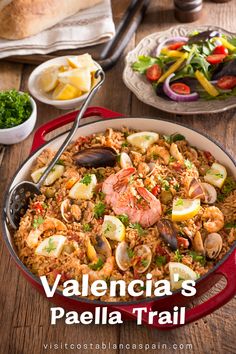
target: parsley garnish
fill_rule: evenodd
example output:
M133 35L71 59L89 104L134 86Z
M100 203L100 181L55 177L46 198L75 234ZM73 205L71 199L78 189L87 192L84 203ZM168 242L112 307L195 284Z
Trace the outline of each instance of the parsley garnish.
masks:
M92 228L90 224L88 223L87 223L83 225L83 229L86 233L87 232L91 231Z
M227 229L236 228L236 222L228 222L230 223L226 223L224 227Z
M176 161L174 160L176 159L172 156L170 156L169 159L169 163Z
M95 270L99 270L103 267L104 263L103 261L100 257L97 262L89 265L89 266L91 269L97 271Z
M88 175L88 174L84 176L80 182L81 183L85 184L87 186L91 183L92 179L91 175Z
M34 228L38 228L38 226L44 222L44 218L43 220L42 216L39 216L39 217L33 220L33 226Z
M178 141L185 140L185 137L183 135L176 133L172 134L170 136L164 135L163 136L166 142L167 141L169 143L175 142Z
M122 143L121 147L127 147L129 145L127 144L129 143L125 142L123 143Z
M131 223L130 222L129 227L137 230L138 231L138 235L141 236L143 236L145 233L145 231L139 223Z
M129 219L127 215L123 214L116 217L118 217L118 218L124 225L125 226L127 227L129 224Z
M217 200L221 202L224 201L224 200L232 191L236 189L236 181L230 176L228 177L227 177L223 186L221 189L222 190L218 193Z
M132 250L132 249L128 247L127 250L128 257L131 259L132 257L133 259L134 254L134 250Z
M204 266L206 262L206 260L204 256L203 255L199 255L199 254L193 251L192 251L188 254L192 257L193 261L199 262L200 264Z
M104 194L101 190L98 194L101 200L104 200L105 198L105 192Z
M166 256L157 256L155 259L155 264L156 262L157 266L161 266L166 264L167 260L166 261Z
M175 258L174 256L175 261L180 262L181 262L181 261L183 257L180 253L178 249L175 251Z
M193 167L193 163L187 159L183 161L185 162L184 163L187 169L191 169Z
M105 204L101 202L100 202L96 204L94 208L94 217L97 219L103 216L105 212L105 208L106 208Z
M102 170L97 170L95 174L96 174L97 181L99 182L103 180L104 178L104 176L102 172L100 171Z
M60 165L64 166L65 164L63 160L59 159L60 160L57 160L56 164L59 165Z
M143 259L142 258L141 263L143 267L147 267L148 263L149 263L148 259Z
M44 250L48 253L49 253L55 250L56 249L56 245L52 238L50 237L48 241L48 247L45 247Z

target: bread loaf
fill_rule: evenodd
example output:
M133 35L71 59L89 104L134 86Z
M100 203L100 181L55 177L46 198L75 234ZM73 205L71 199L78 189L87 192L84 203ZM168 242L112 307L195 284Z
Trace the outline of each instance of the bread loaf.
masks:
M53 26L68 17L83 9L93 6L102 1L100 0L0 0L0 37L7 39L21 39L38 33Z

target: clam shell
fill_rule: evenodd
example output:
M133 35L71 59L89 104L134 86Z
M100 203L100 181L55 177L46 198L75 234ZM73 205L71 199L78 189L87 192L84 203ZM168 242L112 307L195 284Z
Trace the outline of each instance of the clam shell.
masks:
M209 233L204 242L204 246L207 258L213 259L217 258L221 251L223 243L222 238L219 233L211 233L210 235Z
M137 273L144 273L149 267L151 263L152 259L152 253L150 247L146 245L138 245L140 246L136 246L134 250L134 257L138 257L139 259L141 256L141 262L133 266Z
M128 244L124 241L119 243L116 249L115 256L116 262L118 267L123 271L124 271L128 270L131 265L131 259L128 254Z

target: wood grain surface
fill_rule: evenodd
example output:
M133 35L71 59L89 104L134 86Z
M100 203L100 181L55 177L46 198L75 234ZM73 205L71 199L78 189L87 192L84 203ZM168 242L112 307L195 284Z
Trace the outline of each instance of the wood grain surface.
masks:
M102 352L108 354L118 353L122 354L131 353L166 353L231 354L236 353L235 328L235 321L236 303L235 298L226 305L212 314L194 323L176 330L166 332L138 326L132 322L127 322L120 326L99 326L93 325L85 326L81 325L71 326L65 325L62 320L55 326L50 326L50 303L35 291L23 277L11 259L1 237L0 252L0 354L79 353L98 353ZM123 57L113 69L107 73L105 84L93 101L93 105L101 105L128 115L163 117L179 122L183 122L189 126L208 133L225 147L236 158L235 148L236 126L236 110L214 115L202 116L174 116L154 109L138 101L124 85L122 81L122 73L124 66L125 52ZM177 24L173 14L173 2L169 0L157 1L153 0L148 10L146 17L126 50L130 50L145 36L152 32L162 30ZM23 143L7 147L5 153L0 173L1 208L4 193L9 182L16 170L28 155L30 150L33 133ZM231 31L235 30L236 2L234 0L228 3L218 4L208 1L204 1L204 14L198 23L219 25ZM0 62L0 89L14 88L27 91L27 79L34 66ZM159 349L155 351L150 349L145 350L109 349L99 351L95 349L81 350L43 350L43 344L62 343L104 343L108 344L131 343L141 344L158 345ZM51 107L38 103L38 115L37 126L63 113ZM119 11L122 1L113 0L114 11ZM187 349L186 344L192 344L192 349ZM216 289L217 292L223 285L219 284Z

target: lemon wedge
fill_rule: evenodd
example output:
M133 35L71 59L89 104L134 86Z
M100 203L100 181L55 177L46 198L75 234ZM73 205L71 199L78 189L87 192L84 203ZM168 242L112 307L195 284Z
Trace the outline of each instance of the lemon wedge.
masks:
M205 177L204 175L204 180L209 183L215 186L216 187L221 188L223 185L227 176L227 172L225 167L222 165L217 163L213 163L210 169L207 171Z
M120 155L120 161L119 159L120 165L123 169L124 168L132 167L133 165L131 160L128 154L124 152L123 151Z
M56 164L52 169L45 180L43 184L46 186L50 186L51 185L58 179L63 175L65 169L63 165L58 165ZM36 183L37 183L40 178L45 170L47 166L45 166L34 171L31 175L31 177L35 184Z
M93 245L92 245L90 240L88 240L87 247L87 255L90 261L95 262L98 260L98 257L95 249Z
M183 221L192 218L199 212L200 208L200 199L196 199L192 200L193 199L185 199L177 198L179 199L174 199L173 203L172 212L172 220L175 221Z
M53 66L44 70L40 76L39 77L39 84L43 91L47 93L48 92L52 91L57 86L58 82L58 71L59 73L58 67Z
M81 95L82 93L77 88L70 84L66 84L60 83L59 84L55 89L53 93L52 98L56 100L68 100L73 99Z
M117 217L109 215L105 215L104 220L102 227L102 232L105 237L116 241L123 241L125 238L125 227L124 225Z
M72 85L76 88L81 91L86 92L90 91L91 87L91 77L90 70L87 68L80 68L76 69L73 69L69 71L63 72L58 74L58 78L60 82L64 84L68 84Z
M37 255L53 257L57 257L61 254L63 247L64 244L67 239L65 236L61 235L54 235L52 236L47 238L42 241L36 249L35 252Z
M196 272L195 272L189 267L181 263L177 262L169 262L169 267L170 279L171 289L174 290L180 289L184 280L196 280L198 277Z
M148 148L150 146L157 141L158 141L159 137L159 134L152 132L140 132L129 135L127 138L127 141L132 145L146 151Z
M69 64L72 68L88 68L90 72L93 72L97 70L98 69L93 60L91 56L87 52L86 54L80 55L76 57L68 57L67 60Z
M70 198L75 199L79 199L88 200L92 198L93 196L94 189L97 183L96 175L94 174L87 174L89 175L85 175L80 181L76 182L70 190L69 195Z

